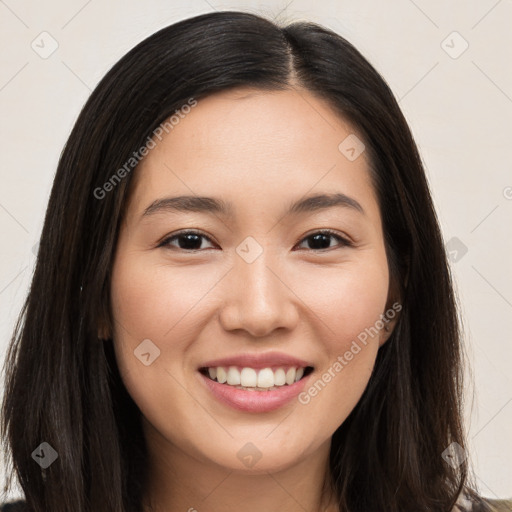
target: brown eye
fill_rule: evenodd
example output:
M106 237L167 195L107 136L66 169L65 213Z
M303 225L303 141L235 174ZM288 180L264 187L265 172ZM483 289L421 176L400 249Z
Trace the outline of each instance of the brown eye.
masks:
M160 243L158 247L168 247L174 249L189 251L196 251L201 250L202 239L209 240L209 238L202 234L192 231L188 231L179 233L167 238ZM177 246L170 243L176 241L177 241Z
M173 235L163 240L157 247L163 247L191 252L200 251L209 247L202 247L202 241L207 240L211 242L210 238L201 233L193 231L185 231ZM307 241L308 245L306 249L314 251L321 251L337 247L352 246L351 242L338 234L330 231L320 231L310 234L302 239L301 244ZM333 239L337 240L338 244L330 245Z
M330 231L321 231L311 234L304 238L301 242L309 241L309 245L308 249L315 251L330 249L337 245L331 246L331 240L335 238L338 242L337 246L352 246L351 242L342 237L338 234Z

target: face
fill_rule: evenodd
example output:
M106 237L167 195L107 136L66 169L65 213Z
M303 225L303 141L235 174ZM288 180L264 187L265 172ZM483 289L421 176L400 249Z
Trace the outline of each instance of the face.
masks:
M198 461L246 472L274 471L297 463L329 444L332 434L354 408L368 383L378 350L388 334L382 327L382 316L388 308L389 275L377 198L371 184L366 151L355 158L344 140L356 132L325 103L305 90L270 92L240 89L203 98L150 150L136 171L134 186L120 232L111 278L111 300L116 358L126 388L142 412L145 431L156 445ZM270 360L237 360L235 365L247 379L269 366L277 389L269 391L233 389L235 385L215 383L199 370L217 359L269 355ZM225 211L210 208L214 201L203 201L203 208L190 209L192 201L170 204L155 202L179 196L210 197L227 207ZM312 366L313 371L294 383L290 367ZM311 200L292 210L291 205L317 195L333 196L339 194L340 201ZM247 454L262 458L252 467L243 456ZM279 366L292 384L277 385L283 377ZM276 353L301 360L277 360ZM231 369L231 382L236 383L237 373Z

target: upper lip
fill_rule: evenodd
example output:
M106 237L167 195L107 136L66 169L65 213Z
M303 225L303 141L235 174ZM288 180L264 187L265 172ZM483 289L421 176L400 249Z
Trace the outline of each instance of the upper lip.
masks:
M234 355L204 362L200 367L201 368L238 366L241 367L248 367L258 369L274 366L295 366L304 368L312 365L306 361L280 352L269 352L261 354L251 353Z

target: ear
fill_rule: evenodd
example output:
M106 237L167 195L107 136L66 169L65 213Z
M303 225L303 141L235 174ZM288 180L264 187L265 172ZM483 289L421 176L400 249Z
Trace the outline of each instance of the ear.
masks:
M394 282L390 284L387 302L386 303L386 308L382 315L382 321L384 325L380 331L379 342L379 347L383 346L390 337L398 322L402 308L402 299L397 284Z
M105 341L111 339L112 335L110 327L110 322L106 321L104 317L102 316L98 323L98 331L97 335L98 339Z
M402 304L398 301L394 301L388 308L387 306L385 311L382 316L382 321L384 325L380 332L379 343L379 347L383 346L390 337L397 324L399 316L399 312L402 308Z
M99 328L98 331L98 339L105 341L111 338L110 334L109 334L107 329L103 328Z
M105 290L100 299L100 303L98 308L96 311L96 316L97 338L104 341L111 340L113 336L112 317L110 309L109 296L109 292Z

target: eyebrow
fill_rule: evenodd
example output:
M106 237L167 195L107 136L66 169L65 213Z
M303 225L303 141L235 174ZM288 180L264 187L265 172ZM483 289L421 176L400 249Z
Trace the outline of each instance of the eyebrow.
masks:
M162 212L188 212L209 213L221 215L227 217L233 217L233 204L220 199L211 197L199 196L177 196L175 197L166 197L154 200L144 211L140 219ZM342 193L331 193L333 194L322 193L308 196L297 201L291 203L284 215L297 215L302 213L311 212L337 207L341 207L351 209L365 215L365 211L358 201Z

